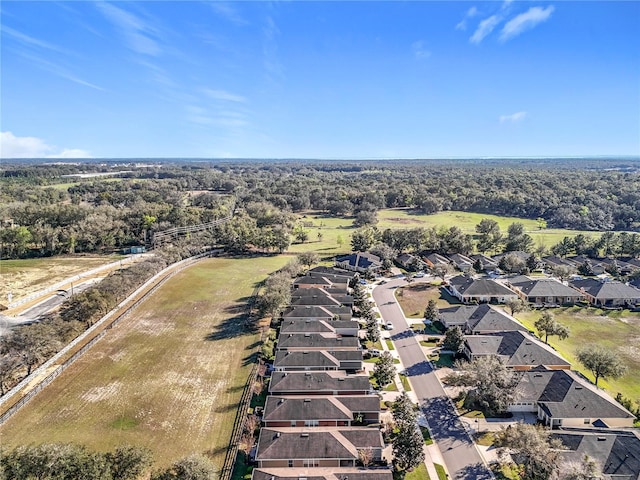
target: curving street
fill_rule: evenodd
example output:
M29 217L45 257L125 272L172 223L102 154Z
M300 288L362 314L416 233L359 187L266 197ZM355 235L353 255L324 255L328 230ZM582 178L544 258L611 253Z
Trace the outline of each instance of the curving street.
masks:
M390 322L394 325L391 336L406 371L410 379L412 387L426 416L432 437L438 445L447 468L452 478L469 480L494 478L458 417L456 410L446 394L434 372L434 368L425 355L419 343L408 326L401 308L397 302L394 293L396 287L407 284L403 278L394 278L387 283L374 288L373 297L380 311L384 323Z

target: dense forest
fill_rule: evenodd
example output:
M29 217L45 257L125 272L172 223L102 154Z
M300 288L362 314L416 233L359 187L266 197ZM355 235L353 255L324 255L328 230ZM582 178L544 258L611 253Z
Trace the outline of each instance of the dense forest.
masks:
M381 208L406 207L425 213L455 210L544 220L549 227L607 231L640 231L640 163L636 160L565 160L390 161L343 162L335 161L170 161L139 164L101 161L72 164L4 163L0 169L0 241L3 258L101 251L152 242L155 231L207 222L226 216L236 206L236 219L215 233L227 244L241 246L250 239L260 249L286 250L295 226L293 213L315 210L336 216L353 216L355 226L375 225L375 212ZM68 175L117 172L118 177L75 178Z

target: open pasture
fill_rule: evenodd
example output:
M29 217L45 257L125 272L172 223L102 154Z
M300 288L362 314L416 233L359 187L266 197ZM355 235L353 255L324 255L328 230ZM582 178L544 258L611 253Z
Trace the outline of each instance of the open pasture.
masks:
M217 258L204 260L174 276L60 376L0 428L0 444L8 448L20 444L51 442L76 442L97 450L107 450L121 444L142 445L152 449L157 466L163 466L192 453L205 453L220 467L228 444L238 404L254 358L253 353L258 344L259 334L254 325L246 323L246 303L256 284L288 261L287 256L233 259Z
M119 260L124 257L117 255L66 255L61 256L41 258L8 260L0 260L0 303L6 303L8 293L12 292L14 301L46 287L57 282L100 266Z

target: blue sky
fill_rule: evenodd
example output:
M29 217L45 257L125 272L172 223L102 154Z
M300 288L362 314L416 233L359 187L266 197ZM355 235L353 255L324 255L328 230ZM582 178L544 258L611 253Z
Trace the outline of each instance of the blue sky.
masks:
M1 124L3 157L242 157L265 158L407 158L512 156L640 155L640 2L557 1L465 2L400 1L176 2L3 1L1 13Z

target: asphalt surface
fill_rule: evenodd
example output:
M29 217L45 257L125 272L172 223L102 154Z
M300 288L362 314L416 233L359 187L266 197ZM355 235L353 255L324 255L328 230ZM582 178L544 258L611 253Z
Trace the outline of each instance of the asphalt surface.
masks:
M451 401L447 396L434 372L434 367L427 359L418 341L408 327L402 311L395 299L394 292L397 286L406 285L406 281L400 277L374 288L373 297L380 311L384 323L391 322L394 326L391 335L404 367L410 379L414 392L417 396L427 420L432 437L439 447L448 471L453 479L480 480L495 478L484 464L482 457L466 431ZM416 283L427 279L415 279Z
M0 336L8 333L12 327L23 324L31 323L39 320L44 315L60 306L64 301L68 299L71 294L71 290L60 290L55 294L51 295L41 302L27 309L14 317L0 316ZM74 285L73 292L75 294L85 290L102 279L97 278Z

